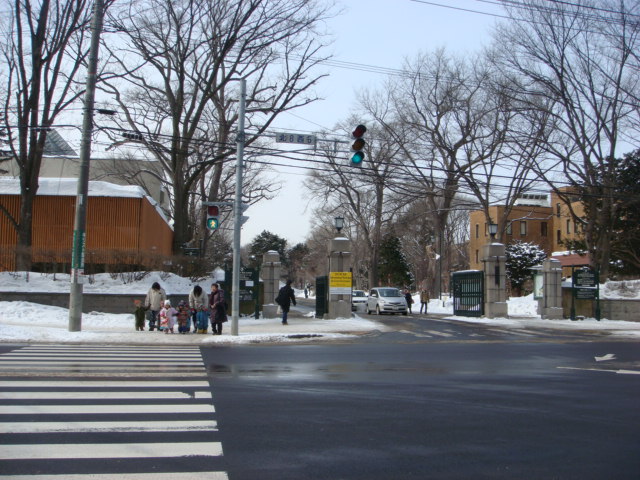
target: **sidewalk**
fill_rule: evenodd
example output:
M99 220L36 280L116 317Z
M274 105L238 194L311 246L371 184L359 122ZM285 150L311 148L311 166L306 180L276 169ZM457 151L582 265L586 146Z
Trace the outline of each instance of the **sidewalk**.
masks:
M32 343L118 345L223 345L269 343L289 343L314 341L332 341L344 339L374 331L389 331L394 330L374 319L370 320L357 316L332 320L314 319L310 305L294 306L289 314L289 325L282 325L280 318L258 319L243 316L239 319L237 336L231 336L231 320L223 325L223 335L201 334L166 334L156 331L135 331L133 314L113 314L94 312L83 315L81 332L68 332L69 314L68 309L25 302L0 302L0 343ZM559 320L544 320L534 315L492 319L482 318L454 317L444 312L433 312L439 317L447 321L483 324L489 327L499 327L503 329L539 329L565 331L602 331L618 338L640 339L640 322L635 322L587 319L581 321ZM408 317L397 317L400 322Z
M289 314L288 325L281 325L281 318L263 319L256 320L252 317L240 317L238 324L238 336L231 336L231 319L223 325L223 335L212 335L210 328L208 334L167 334L156 331L135 331L133 315L96 313L83 314L81 332L68 332L68 309L46 306L25 302L0 302L0 343L40 343L75 344L191 345L277 343L298 342L311 338L315 341L343 339L376 330L385 331L389 329L377 322L356 317L352 318L331 320L317 319L309 314L305 315L294 306ZM12 307L12 312L8 314L8 306Z

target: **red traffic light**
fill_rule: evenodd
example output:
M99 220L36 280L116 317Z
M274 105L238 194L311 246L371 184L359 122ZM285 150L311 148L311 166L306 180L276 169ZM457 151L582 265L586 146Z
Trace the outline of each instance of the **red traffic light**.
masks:
M361 138L367 130L365 126L360 124L361 125L358 125L352 133L353 137L356 138Z
M218 216L219 214L219 207L217 206L207 206L207 215L210 216Z

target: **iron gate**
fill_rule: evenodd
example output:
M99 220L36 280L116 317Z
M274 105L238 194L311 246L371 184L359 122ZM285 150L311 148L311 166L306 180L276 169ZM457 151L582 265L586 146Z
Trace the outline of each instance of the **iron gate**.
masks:
M472 317L479 317L484 315L484 275L483 271L474 271L465 271L452 273L453 311L454 315Z
M324 314L328 313L328 276L317 276L316 279L315 292L316 290L316 307L315 318L323 318Z

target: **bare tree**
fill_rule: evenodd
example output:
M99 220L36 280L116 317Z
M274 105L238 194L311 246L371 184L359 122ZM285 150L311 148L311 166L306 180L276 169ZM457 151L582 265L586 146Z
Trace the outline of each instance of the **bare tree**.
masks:
M111 49L118 60L118 76L103 87L113 96L124 116L120 127L135 131L135 140L160 161L173 198L174 250L190 238L188 207L190 195L198 189L210 201L225 199L223 162L233 157L235 150L234 129L238 119L239 79L247 79L247 145L254 144L280 114L315 101L310 89L323 75L314 73L317 65L325 59L320 56L323 45L317 41L319 24L330 14L330 6L314 0L148 0L134 2L116 14L111 20L122 34L123 45ZM268 184L243 192L246 201L257 201L273 193ZM208 181L203 185L203 175L207 175Z
M368 126L367 137L371 139L365 147L366 158L361 167L350 167L347 152L337 153L330 148L324 151L325 163L324 170L313 170L305 181L305 185L315 198L321 199L322 205L320 209L324 215L335 216L339 214L345 218L345 227L355 247L352 260L354 271L366 271L369 287L378 285L378 274L376 266L379 262L380 246L383 234L391 226L394 214L403 208L404 204L393 197L388 185L393 181L394 164L400 151L391 140L384 138L383 131L377 136L375 127Z
M498 203L507 205L504 219L497 219L504 229L508 211L520 193L531 186L530 163L537 152L519 148L517 143L509 134L519 116L518 109L505 90L502 79L493 74L490 64L483 55L466 60L453 58L442 49L433 53L423 54L406 63L404 74L400 78L390 77L385 92L367 95L364 101L368 111L385 129L402 151L402 160L398 170L403 180L396 183L396 191L410 198L425 198L428 207L425 213L430 216L436 233L436 250L449 260L451 243L447 237L449 215L462 194L473 195L484 209L489 220L489 205Z
M38 181L47 133L57 118L83 95L84 84L80 82L89 48L87 39L91 13L90 0L51 1L41 0L36 2L17 0L8 4L0 24L1 34L0 45L5 62L5 67L0 75L6 89L2 106L7 125L7 133L11 155L17 163L19 171L21 200L19 215L15 218L0 204L0 210L9 220L16 230L19 244L23 247L16 252L16 264L18 270L29 270L31 266L32 224L33 202L38 190Z
M572 212L575 221L582 224L592 264L600 268L601 278L606 280L609 270L610 246L613 222L617 216L615 160L626 142L637 134L638 118L638 86L640 78L636 56L640 24L637 20L640 6L637 2L609 1L544 2L539 0L523 0L518 8L506 7L512 20L500 26L496 32L500 64L506 73L519 80L515 91L522 91L523 102L537 119L546 118L534 139L549 159L536 168L537 172L571 208L571 196L579 192L586 203L589 218L582 218L579 212ZM572 189L560 188L568 182ZM547 101L532 101L538 97Z

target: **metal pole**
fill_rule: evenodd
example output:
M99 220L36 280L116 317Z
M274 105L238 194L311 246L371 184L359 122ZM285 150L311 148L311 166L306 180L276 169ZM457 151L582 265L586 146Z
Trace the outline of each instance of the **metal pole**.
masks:
M238 333L239 307L240 279L240 251L241 235L242 213L242 181L243 157L245 138L244 126L246 97L246 80L242 78L241 85L238 125L237 144L236 179L234 207L234 224L233 247L232 295L232 311L231 334L237 337Z
M100 36L102 28L104 11L103 0L95 0L94 9L91 27L92 32L87 72L80 154L80 170L78 179L73 238L70 293L69 306L69 320L68 331L81 331L83 297L84 261L86 231L86 221L88 197L89 165L91 150L91 138L93 123L93 112L97 75L97 68Z
M438 247L439 251L438 274L438 297L439 301L441 300L442 292L442 263L443 259L442 254L442 244L443 240L442 231L440 231L439 238L439 243Z

